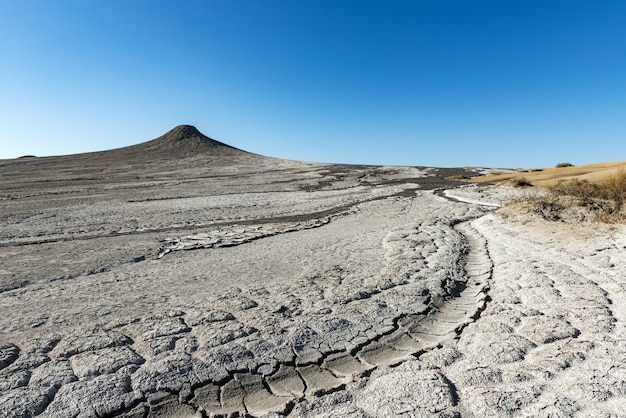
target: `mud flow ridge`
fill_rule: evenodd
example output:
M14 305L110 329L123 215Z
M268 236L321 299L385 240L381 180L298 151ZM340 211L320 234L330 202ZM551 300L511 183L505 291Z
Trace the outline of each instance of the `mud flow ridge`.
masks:
M344 216L352 211L360 204L382 200L392 197L401 197L414 196L418 189L412 188L389 195L383 195L373 198L361 200L329 209L321 212L246 221L231 222L214 225L212 231L197 233L186 236L164 240L158 251L157 258L161 258L168 253L175 251L225 247L238 245L274 235L315 228L326 225L334 219Z
M431 303L427 310L394 318L385 334L375 336L351 350L322 354L313 348L294 350L295 360L277 364L269 369L262 366L251 372L247 371L231 372L219 382L201 383L193 386L185 393L163 395L158 400L143 400L130 411L120 411L112 416L136 416L131 413L140 409L149 416L159 410L185 411L207 417L260 416L270 413L289 415L297 403L344 389L349 384L369 375L377 368L385 366L394 367L407 360L418 358L424 353L458 337L465 326L475 321L485 308L492 266L484 238L466 221L453 226L463 237L468 250L462 255L464 281L458 281L445 297Z

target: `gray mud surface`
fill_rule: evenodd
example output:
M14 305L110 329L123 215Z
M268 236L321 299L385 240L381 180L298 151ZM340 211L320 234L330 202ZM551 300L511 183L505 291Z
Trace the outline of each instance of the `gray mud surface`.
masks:
M82 155L0 161L0 417L283 416L356 416L622 416L626 399L624 245L624 229L577 233L578 245L570 245L557 233L546 235L532 220L498 216L491 211L508 192L495 188L459 187L462 183L445 178L473 174L462 169L336 165L279 160L246 153L208 139L188 127L179 127L159 139L130 148Z

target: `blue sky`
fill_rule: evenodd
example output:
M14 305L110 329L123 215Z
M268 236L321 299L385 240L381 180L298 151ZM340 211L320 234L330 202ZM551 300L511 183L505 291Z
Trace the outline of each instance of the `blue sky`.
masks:
M0 159L30 154L41 156L85 152L126 146L153 139L179 124L193 124L208 136L249 151L283 158L329 162L441 166L548 167L564 161L579 164L626 159L626 1L364 1L288 0L88 1L0 0Z

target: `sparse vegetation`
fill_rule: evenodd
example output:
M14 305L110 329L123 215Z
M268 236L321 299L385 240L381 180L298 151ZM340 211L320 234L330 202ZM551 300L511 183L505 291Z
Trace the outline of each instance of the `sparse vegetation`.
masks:
M568 162L563 162L565 163L559 163L554 167L558 168L573 167L573 164L572 164Z
M548 186L549 191L556 195L570 196L583 199L596 198L600 198L600 188L598 184L592 183L586 180L572 179L574 180L568 180L560 181L552 186Z
M451 176L445 177L446 180L465 180L470 179L470 177L466 175L453 175Z
M529 181L523 177L519 178L516 178L511 180L511 184L513 187L520 188L524 188L531 187L534 185Z
M614 203L616 212L620 212L623 208L624 202L626 199L626 169L621 169L612 175L605 178L600 182L600 186L605 198L611 199Z
M500 172L471 179L470 181L478 183L500 184L517 187L530 187L525 183L529 183L533 186L521 201L516 202L515 206L541 214L544 218L553 220L600 221L615 223L626 223L626 161L575 166L568 163L561 163L556 168L532 169L525 172Z
M533 198L536 211L549 220L559 220L565 210L579 208L579 215L584 218L594 214L596 219L609 223L622 223L626 221L626 213L624 213L624 203L626 199L626 169L621 169L597 182L576 179L572 180L561 181L547 188L549 194ZM587 212L584 217L581 212Z

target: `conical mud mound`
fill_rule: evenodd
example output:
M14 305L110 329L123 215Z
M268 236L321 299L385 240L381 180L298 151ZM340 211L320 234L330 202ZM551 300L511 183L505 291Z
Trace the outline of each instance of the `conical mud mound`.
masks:
M148 156L173 158L178 157L185 157L197 155L222 156L232 156L250 154L208 137L203 134L193 126L189 125L179 125L156 139L140 144L131 147L119 149L119 152L137 153Z

